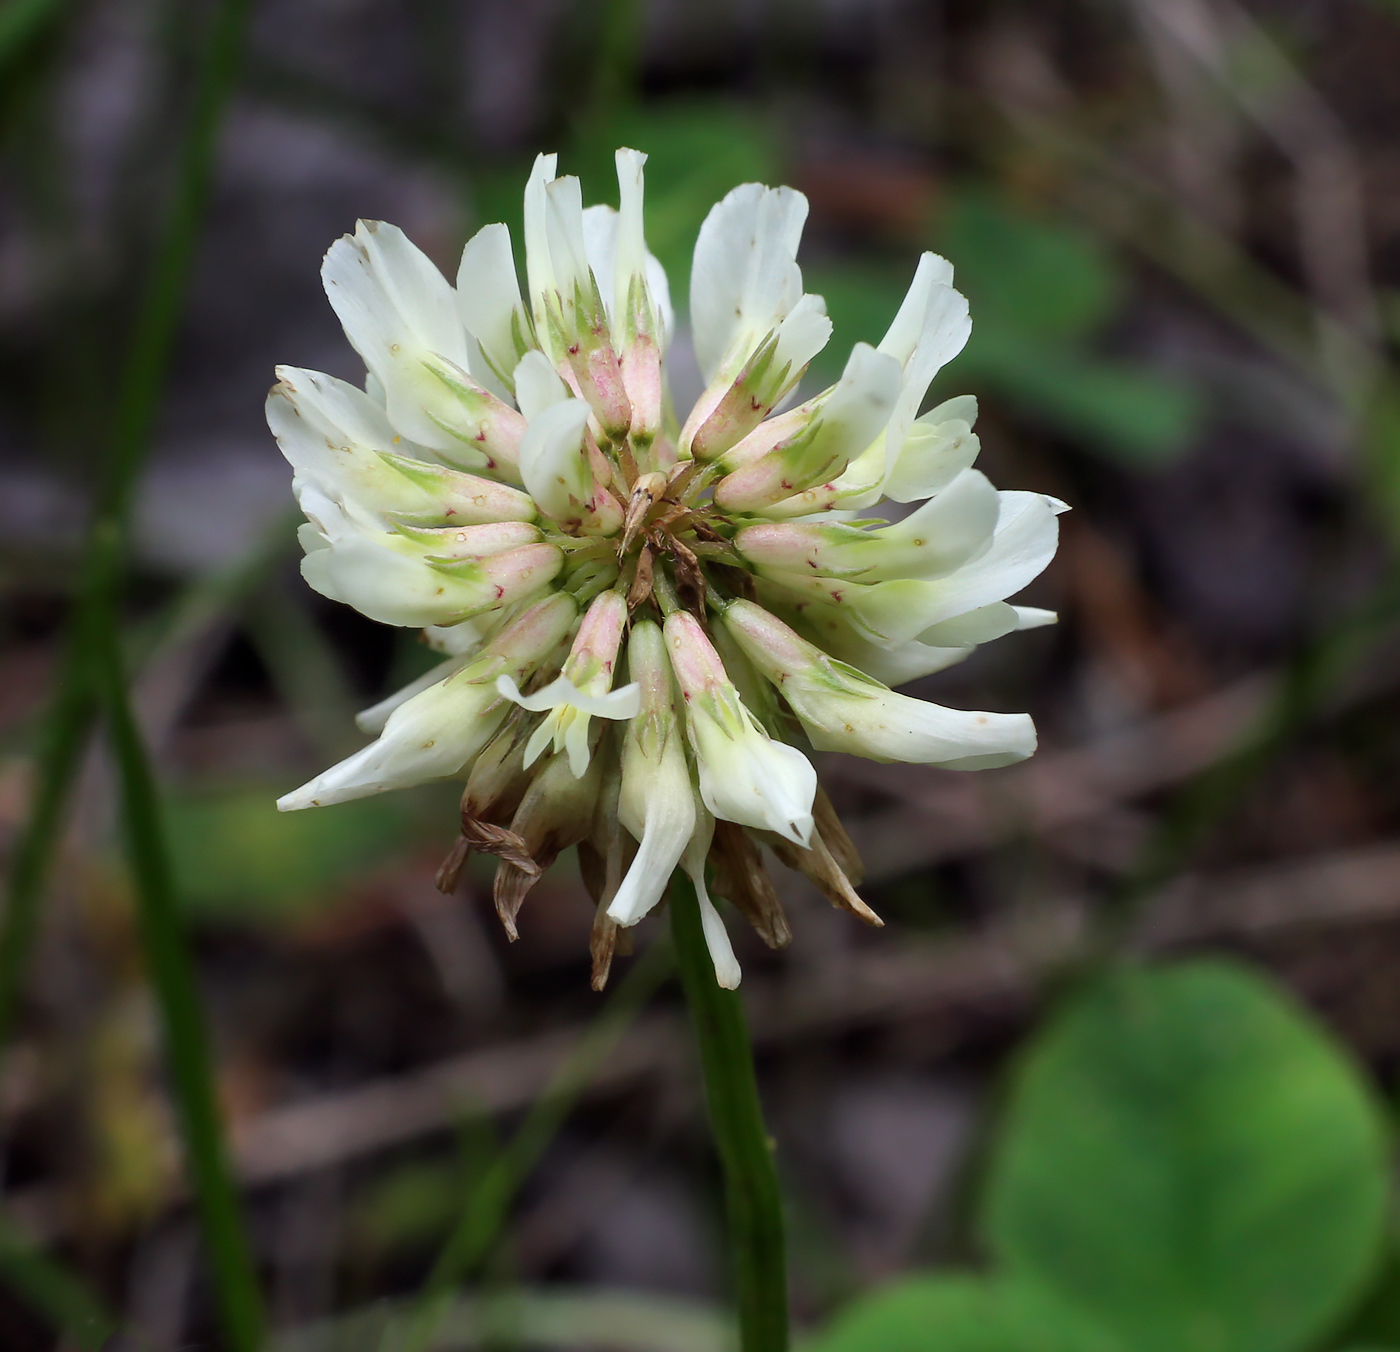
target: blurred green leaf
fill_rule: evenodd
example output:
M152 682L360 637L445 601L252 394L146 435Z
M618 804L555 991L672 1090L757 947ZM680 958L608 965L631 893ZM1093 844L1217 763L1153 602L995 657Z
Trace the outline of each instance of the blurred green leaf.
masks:
M967 190L951 196L938 233L938 248L955 264L957 285L970 299L976 320L1040 338L1087 339L1114 315L1123 298L1123 278L1114 258L1090 236L1065 223L1032 216L986 194Z
M1065 433L1082 439L1099 450L1138 466L1166 462L1183 448L1197 428L1199 402L1190 388L1142 367L1043 341L990 322L977 328L957 370L960 377L987 385L1009 401L1042 416Z
M1400 536L1400 384L1391 377L1378 381L1365 410L1362 432L1362 440L1368 484L1371 490L1367 496L1370 507L1393 542Z
M1120 1345L1049 1295L1026 1283L950 1275L904 1279L866 1296L845 1310L820 1337L808 1345L804 1352L1111 1352Z
M173 799L167 808L176 877L182 901L195 910L251 920L293 918L333 896L337 882L389 861L413 839L412 808L397 797L367 798L325 809L282 813L275 808L275 791L263 786Z
M357 1203L351 1218L351 1228L359 1240L376 1252L426 1243L445 1234L463 1205L465 1180L459 1163L414 1161L399 1166L374 1183Z
M1043 1030L1021 1067L985 1201L984 1224L990 1248L1010 1273L1042 1283L1110 1327L1138 1352L1283 1352L1310 1344L1353 1303L1378 1260L1388 1191L1386 1139L1379 1112L1354 1067L1310 1019L1262 977L1221 961L1202 961L1159 970L1121 972L1099 981Z
M617 192L613 148L625 145L646 152L646 226L648 246L667 271L673 300L679 309L687 309L691 259L698 230L712 206L737 185L750 181L773 182L781 178L776 138L769 122L756 111L731 101L679 99L625 109L594 145L580 154L578 167L561 165L561 172L577 172L583 177L585 201L616 204Z
M7 67L22 54L30 42L35 39L52 23L58 20L68 8L67 0L5 0L0 5L0 68Z
M955 370L958 380L978 382L1100 451L1138 464L1165 461L1189 443L1199 419L1199 401L1190 386L1139 364L1105 358L1093 351L1092 341L1120 308L1126 288L1118 261L1091 236L1062 222L1039 218L977 191L953 195L939 233L939 247L955 265L957 285L968 295L974 319L973 335Z
M646 228L648 245L667 271L673 302L682 313L687 308L690 266L696 235L709 209L733 187L748 181L776 182L781 178L777 140L769 120L741 103L729 100L680 98L621 109L586 143L561 151L558 172L580 176L585 203L618 203L614 147L627 146L646 152ZM516 245L516 263L523 266L522 193L529 166L513 162L479 172L474 179L475 210L479 222L503 220L510 226Z
M827 265L803 268L806 289L824 297L833 326L833 340L814 362L830 372L832 380L838 377L853 344L862 341L875 345L881 341L903 300L914 274L914 259L902 266L867 260L853 260L838 267Z
M116 1321L82 1280L34 1247L13 1228L7 1220L0 1218L0 1280L33 1309L66 1334L73 1344L87 1352L96 1352L107 1345L116 1328Z

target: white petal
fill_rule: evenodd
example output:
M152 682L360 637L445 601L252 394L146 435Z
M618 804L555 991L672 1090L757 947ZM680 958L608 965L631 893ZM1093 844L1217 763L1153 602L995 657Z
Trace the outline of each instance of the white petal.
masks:
M813 826L812 809L816 788L816 772L799 749L771 739L755 727L739 737L698 717L691 721L701 796L707 808L718 818L761 829L772 830L806 849Z
M278 800L278 809L285 811L337 803L456 774L477 755L495 733L509 706L487 712L498 701L493 686L448 678L412 698L392 713L379 740Z
M958 711L886 690L866 699L859 696L808 697L804 694L794 708L817 749L850 753L878 760L937 765L955 769L991 768L1027 759L1037 746L1034 727L1029 715Z
M893 500L901 502L919 501L937 494L958 474L972 465L980 452L980 439L971 430L970 424L960 419L950 419L938 424L930 424L920 418L909 431L885 478L884 494Z
M610 324L614 321L617 278L617 257L619 233L619 214L613 207L599 204L585 209L582 214L583 245L587 263L595 278Z
M724 989L736 989L740 984L741 970L734 953L724 922L710 899L703 878L695 882L703 931L714 968L717 984Z
M401 454L412 451L394 431L382 409L358 387L319 372L282 366L277 368L279 383L269 394L266 405L266 418L281 451L299 477L309 477L319 488L339 500L350 500L376 513L391 512L421 513L432 509L432 496L381 459L377 452L384 450Z
M668 278L663 266L655 256L648 253L646 263L646 278L649 291L660 322L661 330L660 339L663 350L669 343L670 337L675 331L675 319Z
M1016 614L1018 630L1027 630L1054 625L1058 623L1058 614L1054 611L1035 607L1013 606L1012 609Z
M929 296L935 286L952 286L953 268L947 260L931 252L925 252L921 256L913 279L900 308L880 344L880 350L896 357L902 365L909 361L925 333Z
M440 381L422 366L423 357L434 354L470 372L470 350L453 289L432 262L398 228L384 223L361 221L354 237L343 237L326 253L321 276L329 299L349 339L384 388L389 419L402 434L437 450L457 444L423 409L445 393Z
M546 205L545 224L553 278L553 287L563 294L565 301L571 300L575 285L586 287L589 269L583 230L583 214L580 182L576 176L570 175L553 180L545 188Z
M943 646L968 644L975 645L990 642L1020 628L1017 608L1005 602L994 602L932 625L920 633L918 642Z
M567 706L578 709L589 715L616 720L626 720L636 716L639 708L639 686L633 683L602 694L591 694L580 690L565 676L561 676L531 695L522 695L512 678L504 675L497 680L498 693L530 712L541 712Z
M575 504L587 502L592 490L592 476L583 448L584 431L589 417L589 407L583 400L571 399L543 409L529 425L520 447L520 474L527 490L541 510L557 520L565 520L575 512Z
M862 588L851 588L851 605L870 629L896 643L919 637L932 626L1003 599L1019 591L1043 571L1054 556L1059 530L1050 501L1041 494L1003 491L997 530L988 551L944 578L933 581L895 581Z
M470 658L464 655L452 657L434 667L396 692L356 715L355 722L358 729L368 734L378 734L383 730L390 715L399 707L418 694L441 681L466 665Z
M565 401L571 397L568 387L558 374L550 360L541 350L531 350L522 357L514 372L517 400L521 413L531 423L544 409Z
M832 333L832 323L826 313L825 301L820 295L804 294L778 326L778 342L774 360L775 369L787 366L793 379L824 348Z
M919 417L918 422L934 426L953 420L965 422L969 428L976 424L979 408L976 396L966 394L951 397Z
M1000 513L1000 500L997 491L982 473L969 468L956 477L949 485L900 522L879 533L882 547L871 577L941 577L966 564L991 547Z
M459 313L469 333L475 337L491 366L502 378L508 377L516 362L516 328L525 312L520 294L509 231L506 225L497 223L484 226L464 246L458 271L456 296Z
M537 324L542 321L537 299L554 286L554 272L551 260L546 222L546 185L554 179L557 168L557 154L537 155L524 194L524 234L526 249L527 282Z
M930 384L941 368L963 349L971 332L971 322L967 300L950 286L940 285L931 288L928 296L923 329L912 353L905 361L903 387L890 421L886 439L886 471L893 468Z
M677 739L672 740L658 765L644 764L635 753L624 759L622 796L618 804L623 825L640 841L638 852L607 912L610 918L627 927L644 917L660 901L695 829L695 810L685 757Z
M701 227L695 248L691 284L691 325L696 354L707 384L712 379L734 340L747 333L759 340L786 316L802 295L801 273L795 260L807 209L806 197L790 188L771 189L752 182L734 189L710 211Z

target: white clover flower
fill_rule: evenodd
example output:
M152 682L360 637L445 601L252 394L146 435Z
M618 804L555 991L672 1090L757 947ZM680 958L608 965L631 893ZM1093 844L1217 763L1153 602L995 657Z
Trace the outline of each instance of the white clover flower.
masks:
M584 207L579 183L540 155L525 187L524 293L507 227L488 224L465 245L454 288L396 227L364 222L326 254L326 293L368 371L364 390L315 372L280 367L267 412L305 515L303 573L311 587L384 623L420 627L446 660L357 720L379 739L278 802L283 809L318 806L435 779L463 779L462 834L440 878L450 888L471 849L499 856L495 902L511 936L525 893L559 852L577 843L599 910L592 943L596 985L605 977L618 931L657 907L676 868L694 880L718 981L733 987L740 973L712 892L735 905L773 945L790 937L760 847L811 878L838 905L879 924L854 891L860 866L801 746L967 770L1005 764L1033 754L1036 734L1027 715L951 711L890 689L963 659L978 644L1055 618L1007 601L1044 569L1056 550L1058 501L1033 493L998 492L977 469L976 401L964 395L917 414L933 377L966 343L971 321L947 261L926 253L884 340L855 346L838 383L777 414L832 333L822 298L805 292L796 257L807 206L800 192L748 183L713 208L697 239L689 305L694 346L707 386L694 408L678 419L667 395L665 353L675 326L665 274L644 245L643 154L617 151L620 208ZM916 505L885 520L868 511L882 501Z

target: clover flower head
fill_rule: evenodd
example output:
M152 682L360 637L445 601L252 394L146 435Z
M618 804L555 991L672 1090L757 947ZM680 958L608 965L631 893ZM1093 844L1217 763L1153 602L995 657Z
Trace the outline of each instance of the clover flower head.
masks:
M368 372L363 389L315 372L280 367L267 412L305 514L303 575L314 589L384 623L422 628L445 661L358 720L378 740L279 801L283 810L319 806L439 778L464 780L461 834L438 878L450 890L471 850L497 856L496 906L512 938L524 896L560 852L574 845L598 908L592 943L595 986L604 983L620 932L655 908L677 868L694 880L718 981L733 987L740 972L713 894L733 904L775 947L791 937L764 862L763 847L867 923L881 923L856 894L860 860L818 784L809 749L966 769L1003 765L1032 755L1036 736L1028 715L954 711L890 689L958 662L981 643L1055 618L1009 602L1054 556L1060 502L1036 493L998 492L977 469L976 400L959 396L918 414L932 378L966 344L971 320L946 260L926 253L883 341L854 347L836 384L786 408L832 329L821 297L805 292L796 255L808 205L798 191L746 183L713 207L697 238L691 284L690 331L707 387L691 410L678 414L667 393L666 354L676 328L665 274L644 243L642 153L618 150L619 208L583 205L578 179L557 176L555 156L539 156L525 188L523 293L507 227L488 224L465 245L455 286L394 226L365 221L329 249L322 272L328 297Z

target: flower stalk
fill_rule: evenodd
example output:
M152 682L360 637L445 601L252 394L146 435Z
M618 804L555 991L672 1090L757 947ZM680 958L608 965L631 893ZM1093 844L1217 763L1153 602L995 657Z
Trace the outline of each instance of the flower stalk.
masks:
M740 995L718 985L702 922L701 906L691 879L679 871L672 877L669 899L676 962L700 1050L710 1124L724 1178L726 1211L742 1352L786 1352L789 1338L786 1260L781 1194L770 1140L762 1116L750 1041Z

